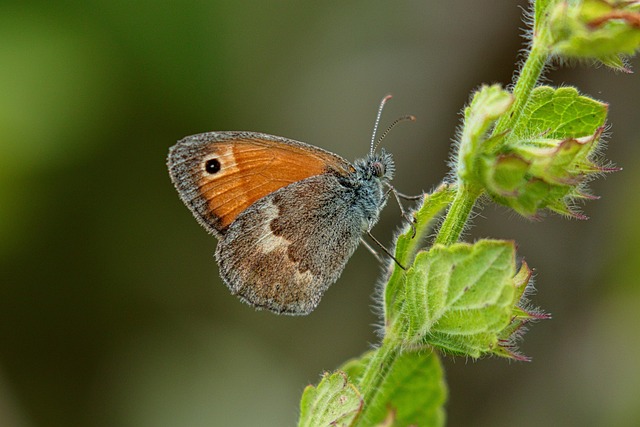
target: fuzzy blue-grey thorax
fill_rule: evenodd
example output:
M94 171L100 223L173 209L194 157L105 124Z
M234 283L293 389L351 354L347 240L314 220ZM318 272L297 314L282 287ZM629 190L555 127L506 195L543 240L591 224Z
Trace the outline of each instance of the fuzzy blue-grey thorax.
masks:
M344 185L353 191L352 210L354 215L359 215L362 219L362 227L363 231L369 231L378 221L380 212L386 204L388 192L385 185L391 181L395 170L395 166L391 155L383 150L381 152L367 155L364 159L359 159L354 162L354 167L355 171L347 177Z

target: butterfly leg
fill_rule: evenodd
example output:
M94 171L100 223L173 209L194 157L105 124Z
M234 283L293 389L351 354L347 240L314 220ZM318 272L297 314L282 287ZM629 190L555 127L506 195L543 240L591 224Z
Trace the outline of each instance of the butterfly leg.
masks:
M395 262L398 266L404 270L406 270L406 269L385 246L376 239L371 233L372 232L367 231L367 234L373 241L375 243L382 249L385 254L395 261ZM370 248L370 250L374 249L369 246L369 245L365 243L366 247ZM380 260L379 256L380 255L376 254L376 257Z
M363 238L361 238L361 241L362 243L376 259L376 260L381 263L384 261L383 260L378 252Z
M423 198L424 197L424 193L418 194L420 195L411 196L404 194L398 191L394 188L392 186L393 190L398 197L401 198L405 200L410 200L414 201L415 200L419 200Z
M406 211L400 199L409 200L418 200L422 198L423 194L415 196L409 196L399 192L391 185L387 183L388 188L387 195L392 192L400 209L402 217L409 222L412 232L412 238L414 238L416 234L416 218L408 213Z

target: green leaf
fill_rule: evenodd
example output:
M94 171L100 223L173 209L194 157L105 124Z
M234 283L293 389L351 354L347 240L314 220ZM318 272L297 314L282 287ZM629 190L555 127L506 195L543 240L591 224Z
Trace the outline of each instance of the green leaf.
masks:
M575 138L593 135L598 129L604 125L609 107L605 104L585 96L581 96L574 87L564 87L556 89L548 86L539 86L533 90L517 128L513 129L507 139L506 144L510 146L519 146L523 140L539 140L535 145L543 145L545 140Z
M600 0L583 0L578 2L574 1L568 1L558 2L551 12L548 22L548 29L552 39L550 46L552 53L563 56L577 58L596 59L609 66L626 71L622 57L626 55L633 55L640 47L640 14L637 2L631 2Z
M362 400L360 394L354 385L349 381L346 373L338 371L331 374L325 373L317 387L310 385L306 387L301 398L300 409L299 427L332 426L349 426L361 410L362 406Z
M397 238L395 250L395 257L404 266L409 266L423 243L426 236L431 232L434 221L437 217L451 202L455 194L455 190L452 185L443 184L430 194L425 194L421 206L413 214L415 230L409 224L405 225L405 229ZM394 264L393 271L385 288L385 319L393 318L397 313L402 301L397 300L399 289L403 287L405 271L396 264Z
M486 134L488 130L495 121L507 111L513 102L513 96L498 85L483 86L475 93L469 106L465 109L463 126L460 141L459 152L457 162L457 169L458 177L463 180L469 180L473 179L474 169L474 162L485 149L482 145L486 138ZM501 136L497 136L493 138L498 138ZM496 140L491 142L495 144Z
M570 194L572 188L570 186L552 185L538 178L532 177L527 180L518 190L511 195L504 195L498 189L497 193L488 192L496 202L509 207L513 209L520 214L527 217L533 217L542 209L548 208L558 213L570 216L579 217L579 214L569 209L565 200Z
M552 146L548 148L539 148L532 145L528 146L524 145L513 151L530 164L528 173L543 180L548 183L562 185L577 185L590 173L598 173L602 169L589 159L589 155L594 151L602 131L602 127L592 135L583 138L547 141L541 141L545 143L550 142Z
M406 224L403 231L398 237L396 242L395 253L396 258L402 263L407 265L413 262L415 255L421 247L425 237L431 230L434 221L440 212L450 204L455 194L455 189L453 185L447 184L442 184L430 194L424 194L422 202L419 208L413 214L415 230L408 224Z
M362 412L356 420L355 426L373 426L382 424L396 427L409 426L443 426L445 420L444 405L447 395L446 385L444 381L442 367L438 358L432 351L423 349L411 349L398 355L377 385L370 402L366 402ZM365 355L365 360L375 363L375 354L379 349Z
M583 197L584 184L597 174L614 170L596 164L595 158L608 111L608 105L579 94L572 86L556 89L546 86L541 86L534 89L517 125L504 139L504 143L496 153L484 152L478 164L478 178L495 201L510 207L525 216L535 216L540 209L547 208L556 212L579 218L585 218L573 209L574 199Z
M376 350L372 350L365 353L361 356L357 358L353 358L344 363L338 370L345 372L349 377L350 381L357 384L359 379L361 378L370 360L376 352Z
M514 311L518 309L519 295L516 291L515 272L515 249L512 242L492 240L482 240L472 245L460 243L449 246L436 245L428 251L419 254L413 266L407 274L406 292L403 316L405 336L409 343L426 343L451 353L479 357L484 354L504 355L500 348L501 332L507 328L512 320Z
M527 180L526 176L529 170L530 163L518 156L507 154L496 157L490 156L483 156L480 170L482 173L482 178L490 193L494 193L498 196L516 196L521 188L526 184Z

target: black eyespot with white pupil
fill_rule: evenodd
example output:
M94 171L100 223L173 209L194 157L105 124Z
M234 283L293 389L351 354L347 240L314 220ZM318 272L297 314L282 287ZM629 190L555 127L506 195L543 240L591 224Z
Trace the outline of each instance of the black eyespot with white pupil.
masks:
M214 158L206 161L205 165L205 169L207 173L212 174L214 174L220 171L221 167L221 165L218 159Z
M380 162L375 162L371 163L371 171L373 176L379 177L383 177L385 173L385 169L384 165Z

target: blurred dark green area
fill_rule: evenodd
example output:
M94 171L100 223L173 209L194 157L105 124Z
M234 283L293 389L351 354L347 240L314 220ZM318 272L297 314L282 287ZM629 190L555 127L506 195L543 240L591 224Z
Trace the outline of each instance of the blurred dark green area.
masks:
M306 141L353 159L365 154L378 102L388 92L395 94L383 117L383 126L402 114L416 114L418 123L400 126L384 141L399 167L395 184L405 194L431 189L445 176L450 143L470 91L482 83L509 82L523 42L521 12L527 1L296 2L292 1L94 1L28 2L5 0L0 7L0 426L293 426L304 386L375 344L378 321L373 296L380 268L366 250L359 250L316 311L305 318L280 317L253 309L231 296L219 279L213 256L216 240L204 232L181 203L168 178L164 161L168 148L183 136L213 130L256 130ZM626 169L592 185L601 199L583 207L591 221L569 221L553 216L535 224L488 205L476 218L467 240L487 236L517 240L520 254L537 270L535 303L553 314L555 319L534 325L522 347L535 360L529 364L490 359L477 362L447 358L445 363L450 387L449 426L640 425L639 309L638 267L640 158L639 77L581 65L552 71L548 76L555 85L575 85L583 92L611 104L608 158ZM401 219L391 202L374 234L388 243Z

